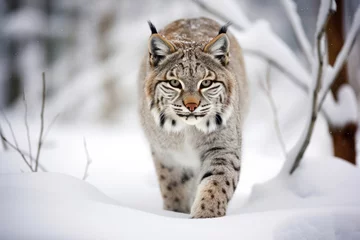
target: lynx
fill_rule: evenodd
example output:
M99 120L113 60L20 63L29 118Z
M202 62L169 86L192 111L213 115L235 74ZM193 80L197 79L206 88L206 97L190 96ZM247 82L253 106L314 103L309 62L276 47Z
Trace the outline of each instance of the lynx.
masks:
M247 112L248 87L245 74L242 52L240 47L235 38L227 32L229 24L221 26L213 20L204 18L183 19L172 22L159 32L150 21L149 25L152 33L148 41L148 53L142 62L139 78L140 102L140 110L141 122L146 136L149 142L163 200L164 209L179 212L190 213L191 218L205 218L220 217L226 214L227 206L235 191L239 180L241 165L242 126Z

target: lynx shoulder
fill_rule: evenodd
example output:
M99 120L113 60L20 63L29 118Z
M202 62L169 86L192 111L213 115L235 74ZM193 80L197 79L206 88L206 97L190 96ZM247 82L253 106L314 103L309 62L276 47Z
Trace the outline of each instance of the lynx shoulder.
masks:
M140 117L145 134L148 138L156 169L165 209L183 212L190 212L192 217L196 218L217 217L225 215L227 206L236 188L239 178L241 166L241 151L242 127L247 111L248 90L242 53L241 49L237 41L228 31L229 24L222 26L210 19L204 18L182 19L171 23L159 32L150 21L151 36L148 41L148 51L142 63L139 77Z

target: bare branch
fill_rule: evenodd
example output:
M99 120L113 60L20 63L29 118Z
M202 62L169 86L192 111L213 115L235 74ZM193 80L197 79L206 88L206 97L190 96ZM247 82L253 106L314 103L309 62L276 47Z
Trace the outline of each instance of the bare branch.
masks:
M281 149L284 156L286 159L287 154L286 153L286 148L283 137L281 133L280 125L279 122L278 117L278 113L275 102L271 93L271 87L270 74L271 66L272 65L268 64L266 75L263 88L268 99L273 113L273 117L275 130L278 140L280 144Z
M21 154L27 157L33 161L34 161L34 158L31 157L30 154L16 146L4 137L5 136L0 134L0 138L6 143L13 149L19 153L21 156ZM44 166L39 163L39 169L43 171L44 172L48 172L48 171ZM23 159L25 158L23 157L22 157Z
M48 127L47 128L44 135L43 140L44 142L47 137L52 127L56 122L58 118L60 115L60 113L58 113L52 120Z
M317 119L318 109L317 107L318 95L321 85L324 67L323 68L324 60L324 55L322 49L322 42L324 39L325 29L329 20L331 12L331 4L330 4L326 18L322 23L321 27L318 32L316 38L316 49L318 62L315 87L313 89L311 97L311 112L309 120L308 118L309 123L307 125L305 130L295 146L290 153L289 160L288 160L292 165L289 172L292 175L299 165L308 146L312 135L314 126Z
M43 72L42 75L42 103L40 117L40 133L38 141L38 147L35 162L35 171L36 173L38 169L40 153L43 141L42 139L43 135L44 127L44 112L45 108L46 92L46 85L45 72Z
M2 132L0 136L3 141L20 154L26 164L33 173L34 171L32 167L28 161L26 159L23 152L20 150L18 146L16 146L7 140L3 134L2 135Z
M11 148L13 148L13 149L18 151L21 151L24 156L28 158L31 158L29 153L19 147L16 147L14 143L12 143L3 135L2 135L6 140L7 141L3 140L10 145L12 145ZM2 140L1 136L0 134L0 137ZM32 160L34 161L34 157ZM15 149L14 148L17 148Z
M296 7L296 3L292 0L281 0L281 2L289 19L293 29L295 33L296 39L298 42L306 58L308 66L312 66L313 57L311 51L311 46L306 36L305 31L302 24L301 25L301 20L297 12Z
M92 159L90 158L90 154L89 154L87 146L86 140L84 137L83 142L86 155L87 162L86 165L83 177L82 179L85 180L87 180L85 179L89 176L88 173L89 167L92 162Z
M28 144L29 151L30 157L30 165L32 165L32 150L30 136L30 132L28 122L28 108L26 98L25 91L23 91L23 102L25 110L24 119L26 129Z
M22 152L19 154L22 154L27 157L33 161L34 161L36 160L32 157L31 157L29 153L22 149L18 147L17 147L12 143L4 137L5 138L4 142L8 144L11 148L18 152ZM44 172L48 172L48 171L40 162L38 168ZM0 138L3 139L1 136Z

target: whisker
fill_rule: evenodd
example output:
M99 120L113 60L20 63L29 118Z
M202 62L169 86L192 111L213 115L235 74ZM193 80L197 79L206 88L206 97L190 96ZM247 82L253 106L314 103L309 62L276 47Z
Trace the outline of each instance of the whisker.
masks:
M200 112L203 112L208 110L212 107L206 107L208 108L201 109Z

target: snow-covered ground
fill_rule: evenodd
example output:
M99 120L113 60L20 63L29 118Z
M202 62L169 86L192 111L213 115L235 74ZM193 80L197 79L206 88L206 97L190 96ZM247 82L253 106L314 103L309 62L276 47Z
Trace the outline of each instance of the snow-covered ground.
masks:
M1 239L150 239L220 239L230 239L236 236L241 239L274 239L278 240L291 239L324 239L328 240L339 239L343 240L360 238L360 208L353 205L349 206L336 205L317 207L311 203L311 195L299 197L308 207L298 208L295 205L287 209L274 209L265 211L247 212L237 211L233 208L229 209L229 215L223 218L198 220L188 219L186 215L162 211L156 201L158 197L157 188L143 180L141 185L134 183L127 185L133 187L133 191L123 191L123 197L132 197L140 207L140 202L147 202L150 211L136 209L125 204L121 204L109 198L87 183L65 175L44 173L37 174L5 175L0 177L0 188L5 197L0 199L0 206L1 214L0 221ZM351 168L343 163L338 163L333 166L353 173ZM285 203L290 202L290 198L286 197L279 200ZM119 186L118 192L122 192L123 187ZM280 192L274 191L274 196ZM274 203L274 198L268 201ZM357 180L360 177L357 172Z

